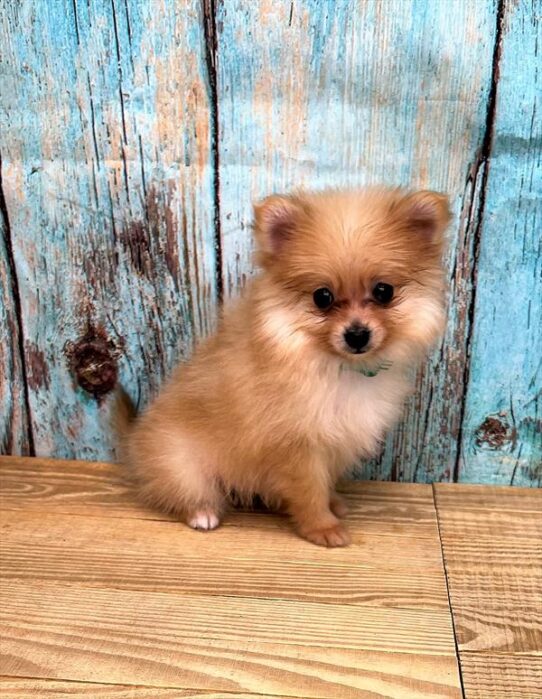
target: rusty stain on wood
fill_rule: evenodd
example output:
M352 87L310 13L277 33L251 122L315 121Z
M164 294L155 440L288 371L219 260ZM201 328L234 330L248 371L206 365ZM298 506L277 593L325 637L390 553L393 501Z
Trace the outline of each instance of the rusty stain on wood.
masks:
M99 400L114 389L117 383L118 375L118 360L121 354L124 342L116 344L108 338L105 328L99 326L95 327L89 325L84 335L75 342L68 341L63 349L71 371L77 384L95 398Z
M479 427L476 433L476 445L479 447L487 447L491 449L501 449L506 443L514 442L517 436L517 431L505 420L504 416L495 417L489 415Z
M49 373L47 361L43 352L33 343L27 342L25 348L25 358L27 369L27 382L29 387L33 390L38 390L42 388L48 389L49 385Z

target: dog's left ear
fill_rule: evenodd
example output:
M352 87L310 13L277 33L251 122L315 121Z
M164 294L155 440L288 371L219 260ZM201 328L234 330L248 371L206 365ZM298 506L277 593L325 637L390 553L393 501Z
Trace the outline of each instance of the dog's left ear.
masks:
M426 190L407 194L399 203L398 212L407 228L412 231L426 237L428 242L437 243L442 240L443 234L451 219L448 197L443 194Z
M259 247L260 261L263 265L280 255L295 232L296 228L303 213L303 208L299 200L292 196L271 195L254 206L255 221L254 226L254 234Z

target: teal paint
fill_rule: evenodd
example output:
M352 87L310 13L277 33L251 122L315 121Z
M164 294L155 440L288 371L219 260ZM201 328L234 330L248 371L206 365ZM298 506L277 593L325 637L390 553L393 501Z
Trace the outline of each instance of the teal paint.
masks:
M459 475L464 481L538 486L542 485L542 69L542 5L525 0L507 6L503 19L501 52L499 58L494 122L480 241L479 259L476 272L476 299L473 316L472 342Z
M495 1L318 0L216 3L216 17L204 17L213 4L192 0L182 3L130 0L0 2L2 186L9 229L0 252L0 320L11 329L0 353L3 446L17 453L32 451L61 457L110 458L106 400L96 401L77 384L92 381L105 390L117 363L122 381L144 404L179 356L189 356L195 341L214 328L219 296L234 297L252 273L250 230L252 200L294 186L343 186L384 181L449 191L456 218L450 232L450 312L446 338L417 378L417 392L407 406L405 420L388 439L381 458L358 468L359 476L424 481L458 479L537 485L540 479L540 337L540 118L537 46L536 3L504 3L498 76L494 64L499 8ZM480 426L503 411L516 440L482 446ZM509 327L517 341L512 352L496 353L495 341ZM493 79L498 78L495 110L489 120ZM89 378L85 352L90 348L95 362Z

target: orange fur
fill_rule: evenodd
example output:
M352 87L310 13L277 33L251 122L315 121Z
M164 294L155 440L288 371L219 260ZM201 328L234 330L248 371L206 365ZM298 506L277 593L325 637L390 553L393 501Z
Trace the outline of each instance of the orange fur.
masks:
M424 354L442 331L444 320L442 253L444 231L449 220L447 198L435 193L374 188L360 191L308 193L270 197L255 208L255 234L261 271L241 299L227 308L217 333L198 348L189 362L180 366L156 400L130 427L123 446L145 501L177 514L193 527L214 528L223 514L230 490L249 501L255 493L271 505L287 509L299 534L317 544L331 546L348 544L349 536L339 518L346 509L334 492L335 482L359 456L373 456L390 426L398 419L409 388L408 371ZM344 345L344 331L354 322L371 331L367 352L352 355ZM377 304L370 294L378 281L393 285L395 297L388 305ZM326 311L316 307L311 294L320 286L332 290L336 303ZM356 369L376 370L386 361L392 366L370 378Z

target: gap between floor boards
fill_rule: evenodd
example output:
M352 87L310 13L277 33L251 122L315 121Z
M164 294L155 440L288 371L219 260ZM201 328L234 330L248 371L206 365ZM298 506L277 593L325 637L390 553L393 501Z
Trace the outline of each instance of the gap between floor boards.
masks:
M435 511L442 562L445 578L448 601L448 606L451 618L452 628L454 639L455 651L462 695L464 699L468 699L465 690L463 678L463 673L456 628L456 624L450 590L450 582L448 573L441 529L440 516L437 501L435 484L431 485L432 491L433 503Z

